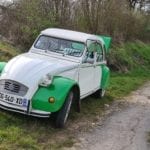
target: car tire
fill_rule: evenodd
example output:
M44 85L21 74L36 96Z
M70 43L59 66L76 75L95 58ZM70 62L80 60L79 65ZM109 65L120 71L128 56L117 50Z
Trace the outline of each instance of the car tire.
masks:
M73 91L70 91L67 97L63 106L60 111L59 110L56 117L55 124L56 128L63 128L65 125L67 121L69 115L73 100L74 96L74 95Z
M98 90L93 94L94 98L103 98L105 94L106 89L105 91L105 89L100 89Z

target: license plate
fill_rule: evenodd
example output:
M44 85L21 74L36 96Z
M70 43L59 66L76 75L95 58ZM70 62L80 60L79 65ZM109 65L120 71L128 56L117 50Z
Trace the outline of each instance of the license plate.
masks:
M0 91L0 101L2 101L12 104L24 107L27 107L28 105L28 100L24 98L16 97L8 94L2 93Z

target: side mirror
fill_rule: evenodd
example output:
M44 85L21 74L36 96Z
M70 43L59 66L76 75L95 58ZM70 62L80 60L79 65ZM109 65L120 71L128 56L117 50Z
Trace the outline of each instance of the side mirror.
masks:
M85 57L87 58L83 59L82 63L85 63L94 64L94 59L93 58Z
M93 64L94 64L94 59L88 58L87 57L86 63Z

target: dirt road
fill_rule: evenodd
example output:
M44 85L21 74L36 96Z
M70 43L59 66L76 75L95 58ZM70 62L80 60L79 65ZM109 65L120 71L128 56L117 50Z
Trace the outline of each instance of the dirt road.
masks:
M150 131L150 81L138 90L134 92L129 96L125 98L124 102L125 106L121 109L119 111L115 111L102 122L101 121L96 124L94 128L87 133L83 132L78 135L79 142L75 144L75 146L71 149L80 150L150 150L150 147L148 143L148 134Z

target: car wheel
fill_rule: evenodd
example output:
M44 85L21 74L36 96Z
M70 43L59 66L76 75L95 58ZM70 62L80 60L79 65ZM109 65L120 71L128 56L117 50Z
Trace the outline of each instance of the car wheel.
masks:
M92 95L96 98L103 98L105 94L106 89L105 91L105 89L100 89L98 90Z
M55 124L57 128L63 128L65 125L69 115L71 107L73 101L73 97L74 97L73 91L70 91L67 97L63 106L59 112L58 112L56 117Z

